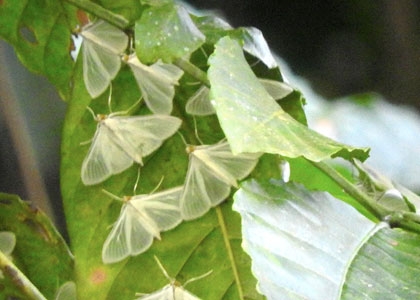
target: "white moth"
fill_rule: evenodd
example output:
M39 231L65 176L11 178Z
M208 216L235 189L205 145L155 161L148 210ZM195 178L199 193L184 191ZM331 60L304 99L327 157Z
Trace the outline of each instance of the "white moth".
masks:
M61 285L60 287L57 291L55 296L55 300L77 300L76 284L72 281L68 281Z
M194 219L203 215L212 207L216 206L229 196L231 186L238 187L237 181L246 177L255 167L261 154L259 153L242 153L234 156L227 141L213 145L187 146L187 152L189 155L189 163L183 192L180 201L182 217L186 220Z
M201 86L188 100L186 104L186 112L192 115L204 116L209 115L216 113L214 108L210 99L210 90L205 86ZM259 78L259 81L274 100L278 100L283 98L292 92L293 92L293 88L288 85L288 84L274 80L266 79Z
M130 67L135 77L147 106L153 113L170 115L173 106L172 102L175 92L174 86L179 84L178 83L179 78L183 75L183 71L174 65L170 64L166 64L159 61L150 66L142 64L135 55L131 55L127 60L127 63Z
M163 273L170 283L165 286L161 289L150 294L141 294L137 293L136 295L143 295L135 300L202 300L196 296L192 294L184 288L187 284L205 277L209 275L213 271L210 271L200 276L193 278L189 279L183 286L173 278L170 277L156 256L154 257Z
M88 24L82 28L80 34L83 38L82 52L83 58L83 77L87 90L92 98L96 98L106 90L111 81L117 74L121 65L121 55L127 47L128 43L128 37L124 32L112 25L102 20L98 20Z
M124 259L129 256L133 256L138 255L146 251L152 245L154 237L160 240L160 232L169 230L177 226L182 220L179 209L179 198L182 192L182 187L177 187L159 193L139 195L121 198L113 197L124 202L119 216L105 242L102 251L102 259L105 264L115 263Z
M109 115L98 115L94 118L98 123L92 144L82 164L81 177L84 184L89 185L100 183L112 175L122 172L136 162L142 165L142 158L156 150L162 145L163 141L171 136L177 131L180 126L182 121L178 118L170 116L160 115L132 116L118 116L122 113L113 113Z
M9 231L0 231L0 251L7 257L11 259L11 255L15 247L16 243L16 237L14 233ZM0 269L0 279L4 278L3 272Z

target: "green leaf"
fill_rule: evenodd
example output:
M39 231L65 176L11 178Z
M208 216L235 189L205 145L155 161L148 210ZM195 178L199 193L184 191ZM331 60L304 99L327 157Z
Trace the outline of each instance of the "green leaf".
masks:
M165 267L171 277L175 277L181 284L192 278L213 270L212 274L202 280L198 280L188 285L187 289L197 296L207 299L262 299L255 289L255 279L251 274L249 257L243 251L241 247L240 220L238 215L231 210L231 197L219 207L210 211L202 218L189 222L184 222L175 229L161 233L162 240L155 240L151 248L142 254L112 265L103 265L101 258L102 246L121 209L121 204L103 193L104 189L118 196L132 195L137 173L137 166L133 166L123 173L113 176L101 184L87 187L82 184L80 176L82 162L90 146L82 143L91 139L96 129L96 124L86 108L87 104L97 113L109 113L107 102L107 93L92 101L84 88L82 77L82 65L79 60L76 65L73 94L65 120L62 143L61 184L65 211L72 248L75 258L75 280L79 299L133 299L136 292L149 293L159 289L168 283L153 258L155 254ZM182 140L177 134L164 142L163 146L154 153L144 158L144 165L141 169L141 176L136 194L150 194L164 175L159 191L184 184L188 160ZM138 100L140 95L134 76L128 66L123 66L112 85L112 106L114 112L125 110ZM185 84L193 80L189 75L184 75L180 82L174 101L173 115L184 119L180 131L189 143L196 143L194 135L194 119L187 117L184 106L187 100L194 92L197 86ZM197 118L197 128L201 138L208 144L216 143L224 137L215 117ZM256 171L256 175L270 173L272 158L267 157ZM135 114L147 114L151 112L143 104ZM132 274L148 274L139 278Z
M234 153L249 152L261 152L279 154L285 157L297 157L302 156L314 161L320 161L327 158L339 156L348 159L354 157L364 160L368 155L368 148L355 148L338 143L315 132L298 122L285 112L278 105L263 88L246 62L240 46L228 37L224 37L218 42L214 53L209 60L210 67L208 73L211 86L211 92L218 118Z
M142 7L138 0L121 0L117 1L111 0L98 0L97 2L106 9L114 13L122 16L132 24L141 16L142 11Z
M201 46L204 42L205 37L198 29L192 21L187 10L181 6L170 4L167 5L150 7L144 11L140 19L136 22L135 31L136 38L135 42L136 48L136 53L139 59L144 63L153 63L160 59L165 62L170 63L179 58L183 57L187 57Z
M256 181L247 181L235 195L234 209L241 213L242 218L243 246L253 260L253 271L258 280L259 289L270 299L333 299L387 299L391 292L394 300L394 286L400 286L395 290L402 299L416 299L415 294L418 298L419 289L416 280L420 273L417 266L420 258L418 247L420 239L419 235L390 229L386 223L375 224L362 216L352 207L323 192L310 192L299 184L274 181L267 183L260 183ZM387 285L392 289L384 289ZM364 295L375 296L370 298Z
M75 8L61 2L53 0L38 1L34 0L19 1L3 0L0 4L0 36L13 46L21 62L31 71L46 76L52 84L56 86L62 98L66 101L70 88L69 83L71 80L73 65L69 52L71 47L71 30L77 25Z
M55 292L60 284L72 278L72 273L73 261L72 256L68 249L66 244L49 219L40 211L30 206L14 195L0 193L0 231L10 231L14 233L16 237L16 245L11 255L13 262L33 283L48 299L52 299ZM4 283L5 288L0 290L0 296L6 298L6 296L20 296L15 282L5 281Z
M420 288L418 281L420 274L420 235L415 233L408 232L397 229L392 229L385 227L380 230L368 240L358 252L348 270L342 293L341 299L390 299L419 299L420 297Z

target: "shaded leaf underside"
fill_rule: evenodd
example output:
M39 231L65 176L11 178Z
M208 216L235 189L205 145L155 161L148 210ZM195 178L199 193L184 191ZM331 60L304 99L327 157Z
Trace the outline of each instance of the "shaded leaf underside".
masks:
M362 216L352 207L323 192L309 192L303 186L292 183L274 182L267 184L260 184L255 181L247 181L235 195L234 209L241 213L244 247L253 259L253 271L258 279L259 289L270 299L389 299L391 294L393 299L416 299L419 294L417 279L420 273L419 265L420 253L418 246L420 241L419 235L389 228L385 223L375 224Z

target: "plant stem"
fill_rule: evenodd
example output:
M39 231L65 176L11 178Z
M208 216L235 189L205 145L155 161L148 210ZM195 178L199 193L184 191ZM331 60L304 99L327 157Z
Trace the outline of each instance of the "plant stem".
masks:
M127 29L130 25L128 20L121 16L116 14L91 1L87 0L64 0L83 10L94 15L123 30Z
M229 239L225 221L224 222L224 217L221 209L220 206L215 207L217 213L218 219L221 229L224 240L228 255L231 265L235 281L237 286L238 292L238 296L240 300L244 299L244 298L241 281L240 280L239 274L236 263L234 257L234 256Z
M41 293L25 275L18 269L4 253L0 251L0 268L5 276L10 277L12 281L21 292L28 297L24 299L35 300L47 300Z
M316 162L308 160L314 166L319 169L327 175L339 185L347 193L351 196L371 213L380 220L382 220L391 213L391 212L379 206L376 201L363 192L357 187L338 172L333 168L323 162Z
M208 87L210 87L210 83L205 72L204 72L193 64L187 60L180 58L175 61L174 60L174 64L200 81Z

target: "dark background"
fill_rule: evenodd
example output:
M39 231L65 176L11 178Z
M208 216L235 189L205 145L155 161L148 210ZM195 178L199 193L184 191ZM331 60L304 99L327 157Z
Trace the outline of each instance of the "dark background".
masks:
M316 91L329 98L334 98L350 94L369 91L381 92L390 102L411 104L420 110L419 96L420 90L420 1L402 0L360 0L344 1L336 0L312 1L278 0L274 1L208 0L188 1L188 3L203 9L215 9L234 26L253 26L259 28L274 51L287 61L294 72L310 80Z

